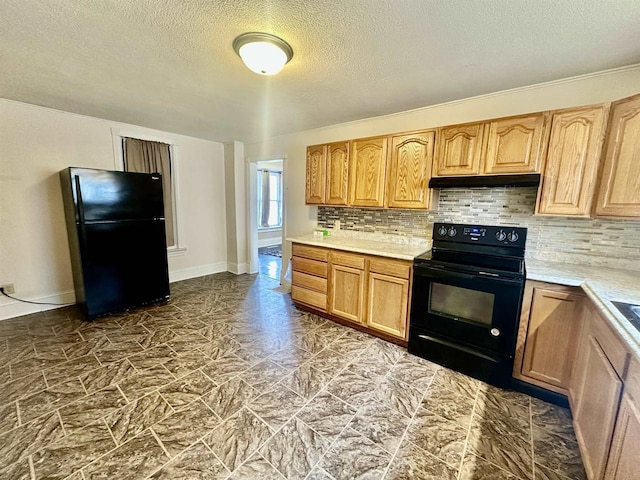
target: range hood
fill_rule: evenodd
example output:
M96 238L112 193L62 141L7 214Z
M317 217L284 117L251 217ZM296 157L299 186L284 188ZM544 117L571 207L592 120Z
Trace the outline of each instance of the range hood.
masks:
M445 177L438 177L432 178L429 182L429 188L449 188L472 187L501 187L505 186L512 187L539 187L541 176L540 174L521 174L519 175L493 175L471 176Z

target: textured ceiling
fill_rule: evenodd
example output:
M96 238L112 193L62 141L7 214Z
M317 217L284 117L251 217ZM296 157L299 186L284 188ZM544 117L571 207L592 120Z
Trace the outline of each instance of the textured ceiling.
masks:
M628 0L250 0L0 0L0 97L220 141L255 141L271 136L435 104L447 101L640 62L640 1ZM278 76L262 78L245 68L230 46L236 36L247 31L265 31L282 37L292 45L295 57Z

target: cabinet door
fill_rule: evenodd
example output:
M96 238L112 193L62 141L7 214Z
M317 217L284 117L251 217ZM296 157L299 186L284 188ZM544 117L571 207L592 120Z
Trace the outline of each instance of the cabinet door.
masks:
M368 282L367 326L402 339L406 339L407 329L407 323L409 280L371 272Z
M604 472L608 457L622 388L622 382L616 373L594 335L590 331L583 337L585 342L580 348L584 350L584 354L580 356L580 373L577 379L573 416L576 436L581 450L584 466L589 479L594 480L603 478Z
M568 110L557 112L552 115L550 136L543 179L540 190L536 214L583 216L587 217L591 214L593 200L595 193L602 143L608 110L607 104L599 106Z
M480 165L483 146L484 123L473 124L447 127L439 129L437 133L437 146L434 176L476 175L480 173Z
M626 392L622 398L619 412L617 420L605 477L606 480L636 480L640 479L640 470L638 467L638 448L640 445L640 412L633 398Z
M487 174L511 174L540 172L544 133L547 115L540 113L533 115L495 120L488 123L487 138L483 172Z
M349 142L338 142L327 145L327 161L326 204L331 205L347 205L348 197L349 148Z
M612 104L607 135L605 142L605 160L596 209L596 214L606 216L640 216L640 94Z
M305 200L306 204L325 204L326 175L326 155L327 149L326 145L307 146L306 177L306 181Z
M386 173L387 149L388 140L385 136L376 138L353 140L351 146L350 177L350 205L357 206L384 207L384 200Z
M362 323L363 319L364 285L364 271L357 269L340 265L331 265L330 270L330 290L329 313L356 323Z
M580 328L583 296L538 288L534 288L524 353L524 359L521 374L559 388L554 390L566 394L569 386Z
M388 206L399 208L416 208L427 209L431 207L432 190L427 187L431 174L435 134L434 130L411 135L394 136L392 139L388 196Z

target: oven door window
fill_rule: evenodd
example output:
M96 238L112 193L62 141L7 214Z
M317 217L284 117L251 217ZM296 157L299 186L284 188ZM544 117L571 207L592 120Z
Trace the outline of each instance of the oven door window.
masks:
M488 326L492 325L495 294L491 293L438 283L432 281L429 299L429 313L454 319Z

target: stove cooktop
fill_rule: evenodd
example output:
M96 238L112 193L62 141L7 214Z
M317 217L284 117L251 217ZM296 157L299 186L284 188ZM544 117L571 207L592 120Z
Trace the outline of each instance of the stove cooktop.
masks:
M629 321L639 332L640 330L640 305L636 305L620 302L613 301L612 303Z

